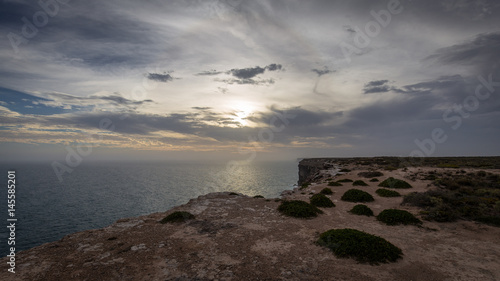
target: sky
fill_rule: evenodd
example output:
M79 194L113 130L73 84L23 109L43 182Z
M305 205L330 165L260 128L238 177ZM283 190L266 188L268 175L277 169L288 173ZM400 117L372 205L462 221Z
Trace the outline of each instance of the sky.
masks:
M500 155L500 68L500 2L493 0L372 1L290 0L194 0L150 1L0 0L0 150L2 161L57 161L61 163L82 160L206 160L265 161L315 157L390 156L439 156Z

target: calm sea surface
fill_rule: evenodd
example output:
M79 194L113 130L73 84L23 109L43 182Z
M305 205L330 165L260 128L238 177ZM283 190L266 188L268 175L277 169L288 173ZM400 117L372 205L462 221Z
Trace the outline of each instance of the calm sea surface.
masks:
M16 173L16 251L27 249L44 243L58 240L68 234L89 229L104 227L121 218L143 215L155 212L163 212L174 206L186 203L192 198L211 192L226 191L239 192L250 196L259 195L270 198L279 196L280 192L286 189L292 189L298 178L298 162L268 162L237 166L229 170L226 164L164 163L101 163L83 164L75 168L74 172L64 174L62 183L58 180L50 164L0 164L3 190L0 194L0 207L4 218L0 228L0 256L6 256L8 247L7 213L7 171L14 169Z

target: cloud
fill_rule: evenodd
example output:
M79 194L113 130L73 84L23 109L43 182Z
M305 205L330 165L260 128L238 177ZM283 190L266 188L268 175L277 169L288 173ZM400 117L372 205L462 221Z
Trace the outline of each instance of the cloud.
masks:
M277 71L282 69L282 65L280 64L273 63L268 65L264 67L257 66L252 68L234 69L230 70L226 73L231 74L235 77L242 79L249 79L254 77L265 72L265 70L272 71Z
M376 81L371 81L365 84L364 89L364 94L379 93L389 92L391 89L392 88L388 85L386 84L390 81L386 80L374 80Z
M194 75L201 76L212 76L221 74L224 72L214 70L210 70L208 71L203 71L196 74Z
M316 73L318 76L322 76L327 74L335 72L335 70L329 70L326 66L325 68L321 70L322 69L312 69L311 71Z
M215 81L220 82L222 82L230 85L234 84L243 85L265 85L274 84L275 80L271 78L269 79L262 79L258 80L252 79L215 79ZM221 89L221 91L225 94L227 91L227 89Z
M476 68L476 71L480 71L484 75L499 71L498 61L500 61L500 36L500 32L495 32L491 33L485 33L477 35L474 39L463 43L440 49L434 54L426 58L425 60L435 60L443 64L455 65L472 66Z
M265 70L266 69L258 66L253 68L235 69L231 69L229 72L229 73L238 78L243 79L249 79L254 77L260 74L264 73Z
M168 82L173 80L173 78L170 74L164 73L165 74L153 73L148 73L147 77L148 79L160 82Z

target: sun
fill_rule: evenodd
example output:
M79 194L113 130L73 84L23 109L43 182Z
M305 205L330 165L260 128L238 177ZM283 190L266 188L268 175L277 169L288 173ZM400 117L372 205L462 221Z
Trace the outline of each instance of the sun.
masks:
M252 104L253 103L240 101L238 102L232 103L232 112L231 116L233 120L234 121L239 123L238 127L239 126L249 126L251 122L247 119L255 112L256 107Z

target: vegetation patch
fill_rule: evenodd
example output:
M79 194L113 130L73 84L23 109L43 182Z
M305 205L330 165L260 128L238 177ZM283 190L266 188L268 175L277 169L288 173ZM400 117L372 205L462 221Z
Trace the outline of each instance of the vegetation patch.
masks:
M318 207L325 207L323 208L335 207L335 204L327 197L323 194L319 193L314 195L310 198L310 204L315 206Z
M302 190L310 186L310 183L303 183L300 188L300 190Z
M362 172L358 173L358 176L368 178L373 178L383 176L383 173L382 173L378 171L370 171L366 172Z
M234 195L238 196L239 194L234 192L230 192L229 195Z
M381 189L377 189L376 192L379 196L384 197L398 197L402 195L396 191L386 189L382 188Z
M325 195L329 195L333 194L332 190L329 188L325 188L321 190L320 193Z
M418 225L422 224L422 222L412 214L408 212L403 210L393 209L385 209L387 210L383 210L377 217L377 221L378 220L388 225L397 225L401 224L406 225Z
M336 182L342 183L353 182L353 180L349 179L341 179L343 180L339 180Z
M385 187L389 188L402 189L412 188L412 186L410 184L403 180L392 178L394 177L389 177L389 178L385 180L378 185L381 187Z
M332 182L334 181L330 182L329 181L328 186L341 186L343 185L339 182Z
M374 201L374 200L373 196L366 192L358 189L349 189L351 190L346 191L341 198L341 200L351 202L370 202Z
M351 170L346 168L342 168L342 170L341 168L339 172L347 173L351 171Z
M353 229L332 229L321 234L316 244L329 248L338 258L352 258L359 262L364 263L377 264L381 263L394 262L402 257L402 250L392 244L383 238L364 232Z
M473 220L495 226L500 226L497 222L500 221L500 175L482 171L466 173L461 171L452 174L447 171L442 172L433 172L434 179L433 183L437 188L421 193L411 193L404 197L403 204L421 207L422 218L429 220L440 222L452 222L458 219Z
M379 179L375 178L373 178L369 180L371 181L369 182L379 182Z
M374 214L372 210L367 206L362 204L357 204L359 205L355 205L349 212L353 214L360 215L369 216L373 216Z
M353 182L353 186L367 186L369 185L362 180L357 180Z
M264 198L264 196L260 195L255 195L254 198Z
M195 217L194 215L188 212L182 211L176 211L167 216L160 221L160 223L164 224L167 223L177 223L184 222L188 220L194 219Z
M319 214L324 213L320 209L304 201L298 200L293 200L287 201L282 202L278 208L278 211L288 216L299 218L308 218L315 217Z

